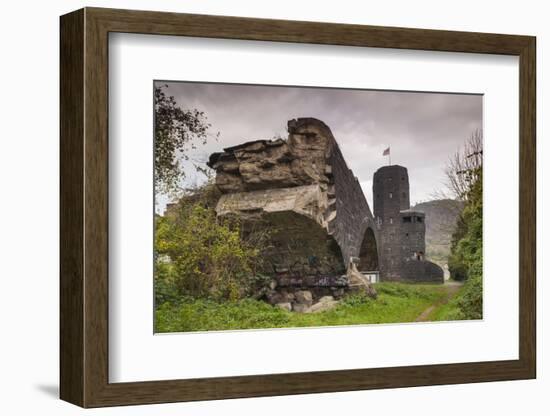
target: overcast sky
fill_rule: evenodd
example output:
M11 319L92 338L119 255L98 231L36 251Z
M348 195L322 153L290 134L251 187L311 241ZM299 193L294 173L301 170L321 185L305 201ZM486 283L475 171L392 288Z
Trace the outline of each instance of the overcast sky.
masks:
M411 204L432 199L434 192L444 190L444 168L448 159L473 131L482 127L482 95L476 95L338 89L174 82L159 82L168 85L164 92L172 96L183 109L196 108L204 112L212 126L212 132L220 132L219 140L200 147L190 156L195 159L205 160L209 154L229 146L257 139L271 138L277 135L287 138L286 125L288 120L300 117L313 117L324 121L331 129L342 151L348 165L359 179L372 210L372 178L375 171L381 166L388 164L388 158L382 155L384 148L391 147L391 162L408 168L410 184ZM202 182L201 176L190 175L188 182ZM164 210L165 198L157 196L160 211Z

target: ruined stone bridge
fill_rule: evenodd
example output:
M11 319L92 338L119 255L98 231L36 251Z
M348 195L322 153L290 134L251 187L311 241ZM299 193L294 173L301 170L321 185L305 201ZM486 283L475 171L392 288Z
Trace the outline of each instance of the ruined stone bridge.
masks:
M399 280L399 270L394 261L395 251L388 255L383 251L384 231L383 224L385 220L383 213L374 218L357 178L349 168L329 127L321 121L313 118L301 118L288 121L288 139L258 140L227 148L210 156L208 165L216 171L216 185L223 194L215 208L219 216L236 215L243 220L245 231L260 228L268 231L270 243L261 255L265 258L264 273L275 276L282 285L329 287L334 291L355 279L361 282L364 277L359 271L380 271L382 280L387 274L393 280ZM423 229L417 227L418 240L422 249L422 259L415 251L416 259L425 265L410 269L421 275L427 267L423 258L424 237ZM402 207L408 208L408 176L406 200L398 208L397 218ZM402 281L410 278L404 275ZM390 227L395 235L395 227ZM397 266L401 267L404 259Z

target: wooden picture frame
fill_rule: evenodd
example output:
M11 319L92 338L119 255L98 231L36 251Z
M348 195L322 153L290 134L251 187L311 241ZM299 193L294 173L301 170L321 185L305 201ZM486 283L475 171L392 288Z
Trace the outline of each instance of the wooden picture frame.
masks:
M86 8L62 16L60 23L61 36L60 53L61 75L60 110L61 155L60 278L60 395L62 399L83 407L93 407L327 392L525 379L536 378L536 292L535 257L536 249L535 50L535 37L523 36L276 20L92 8ZM519 359L515 360L298 373L123 383L109 383L108 374L108 59L108 36L110 32L305 43L492 54L514 55L519 57L520 182L519 325Z

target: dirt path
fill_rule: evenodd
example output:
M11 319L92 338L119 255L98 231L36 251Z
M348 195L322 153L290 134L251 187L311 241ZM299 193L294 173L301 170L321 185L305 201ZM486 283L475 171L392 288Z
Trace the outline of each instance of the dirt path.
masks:
M432 312L438 307L443 305L449 302L460 289L462 287L462 283L454 281L448 281L444 283L444 287L447 293L444 299L432 305L427 308L416 318L415 322L423 322L427 321Z

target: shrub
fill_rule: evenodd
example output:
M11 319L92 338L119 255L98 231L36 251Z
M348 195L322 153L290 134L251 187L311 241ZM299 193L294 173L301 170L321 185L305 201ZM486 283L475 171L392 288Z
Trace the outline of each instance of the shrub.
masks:
M155 302L155 307L166 302L170 302L175 303L179 301L180 295L174 283L173 269L173 265L158 260L155 265L155 278L154 282Z
M473 184L468 194L468 199L460 216L452 241L451 250L451 254L449 258L449 269L454 280L467 280L475 270L470 270L475 263L481 260L482 256L482 239L483 221L482 198L482 172L477 174L478 180Z
M454 280L466 280L465 287L455 303L457 310L452 319L482 319L482 271L483 259L482 255L483 243L482 175L482 174L480 170L477 181L472 186L468 194L468 199L463 211L453 239L449 261L449 269Z
M464 290L461 296L457 298L457 305L460 311L460 319L482 319L482 294L483 290L482 285L482 279L481 275L477 275L468 279L465 285Z
M172 284L180 295L191 296L195 298L209 298L219 300L236 300L246 296L253 290L258 280L256 270L260 261L259 248L242 237L240 224L237 219L221 219L216 217L214 207L220 193L210 184L184 197L163 217L157 217L155 239L155 244L159 277L163 272L163 266L159 266L160 258L167 255L171 261L171 277L159 281L158 288L162 292L159 296L159 301L172 294L165 285Z
M464 320L481 319L483 318L482 311L482 291L483 293L481 276L476 276L468 279L465 283L460 293L446 305L441 310L437 320Z

